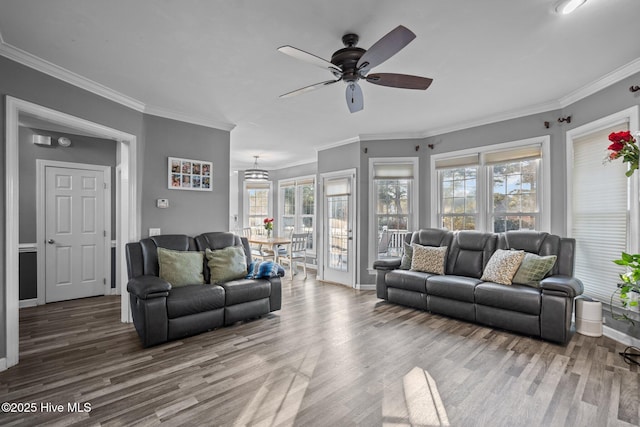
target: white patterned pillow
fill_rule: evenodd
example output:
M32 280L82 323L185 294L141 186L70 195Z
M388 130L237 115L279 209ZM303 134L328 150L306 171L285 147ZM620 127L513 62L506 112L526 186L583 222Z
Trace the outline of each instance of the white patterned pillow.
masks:
M481 280L507 285L511 285L514 276L521 264L525 254L524 251L507 250L497 249L494 253L487 264L483 273Z
M448 247L440 247L424 246L414 243L411 244L413 251L413 256L411 264L411 270L441 275L444 274L444 268L446 255Z

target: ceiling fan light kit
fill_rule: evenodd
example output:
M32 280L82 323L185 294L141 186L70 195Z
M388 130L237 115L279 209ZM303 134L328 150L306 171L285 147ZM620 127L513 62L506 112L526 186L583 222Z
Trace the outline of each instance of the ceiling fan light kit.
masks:
M354 113L364 108L363 92L358 83L360 79L376 85L398 88L421 90L426 90L432 82L430 78L394 73L386 73L368 74L370 70L384 62L396 54L415 38L415 34L405 27L400 25L379 40L367 50L356 47L360 37L356 34L351 33L343 35L342 40L345 47L333 53L331 61L327 61L317 56L288 45L278 48L279 51L292 57L329 70L336 79L313 84L284 94L280 98L286 98L304 93L342 81L346 82L346 101L350 112Z

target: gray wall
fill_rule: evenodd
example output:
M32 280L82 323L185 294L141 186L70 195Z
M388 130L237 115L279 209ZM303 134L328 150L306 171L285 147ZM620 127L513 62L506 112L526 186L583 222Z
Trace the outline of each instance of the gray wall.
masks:
M138 193L135 209L141 216L141 229L143 237L149 227L160 227L165 232L179 232L190 233L227 228L229 197L228 193L229 161L229 132L149 116L2 57L0 58L0 127L5 130L5 96L8 95L113 128L136 136L138 147L137 171ZM204 194L184 191L178 196L172 196L175 190L168 193L160 188L166 185L167 156L201 159L210 159L214 161L214 191ZM0 277L5 278L0 284L0 324L6 324L5 301L6 294L5 242L5 228L0 227ZM4 170L5 160L5 135L3 131L2 136L3 146L0 152L0 222L6 223L5 188ZM176 209L169 208L166 213L159 213L151 202L159 197L167 197L175 202ZM0 358L6 357L5 328L0 328ZM142 208L141 201L144 196L146 206Z
M194 125L154 116L148 115L144 117L146 145L142 200L142 236L147 236L149 227L160 228L163 234L186 234L195 235L209 231L226 231L229 227L229 182L230 132ZM167 182L167 157L176 157L213 162L212 181L212 191L197 191L168 189ZM159 197L169 199L169 208L161 209L156 207L156 201Z

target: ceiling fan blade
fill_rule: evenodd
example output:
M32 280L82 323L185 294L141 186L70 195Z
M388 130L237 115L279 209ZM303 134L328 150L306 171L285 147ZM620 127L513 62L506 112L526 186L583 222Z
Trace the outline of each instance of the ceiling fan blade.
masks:
M330 62L317 56L291 46L287 45L278 48L277 50L296 59L310 63L321 68L328 69L335 74L342 75L342 70Z
M280 95L280 98L286 98L298 95L304 93L312 91L317 89L340 81L340 79L335 80L331 80L323 82L318 83L308 86Z
M390 58L402 49L416 37L414 33L405 27L400 25L379 40L366 51L358 61L357 66L362 75L366 75L370 69L382 63Z
M362 90L356 82L352 82L347 85L346 92L346 99L348 107L351 113L357 112L363 110L363 95Z
M430 86L434 79L410 75L390 73L377 73L375 74L371 74L366 77L366 80L371 83L384 86L399 88L412 89L425 90Z

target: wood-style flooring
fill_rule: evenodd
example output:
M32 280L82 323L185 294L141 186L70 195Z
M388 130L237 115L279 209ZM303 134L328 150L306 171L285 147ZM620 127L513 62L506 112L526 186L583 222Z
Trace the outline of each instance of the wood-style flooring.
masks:
M20 310L20 364L0 373L0 401L37 405L35 413L0 413L0 425L189 425L408 426L615 426L640 425L640 374L637 366L628 366L618 354L625 346L607 338L591 338L576 334L567 347L379 301L373 291L358 291L297 276L283 282L283 309L259 319L143 350L132 324L119 323L120 297L108 296L52 304ZM68 404L81 406L90 404L90 412L69 411ZM50 412L61 404L63 412Z

